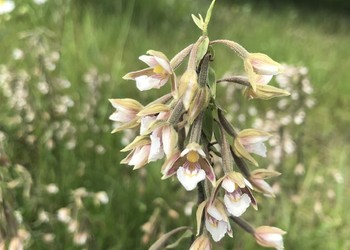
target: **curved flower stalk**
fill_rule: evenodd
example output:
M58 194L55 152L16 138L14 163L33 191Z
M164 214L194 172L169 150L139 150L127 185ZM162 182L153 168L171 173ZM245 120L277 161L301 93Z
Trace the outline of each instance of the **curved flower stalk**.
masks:
M281 231L271 230L267 227L253 228L241 218L250 206L257 210L257 202L253 194L254 190L273 197L275 193L264 179L279 175L279 173L263 169L250 171L248 162L258 167L258 162L251 154L266 157L267 149L264 143L270 138L271 134L262 130L244 129L237 133L234 127L225 116L225 111L219 106L216 94L217 83L225 81L246 86L243 94L250 98L268 99L289 94L287 91L268 85L273 76L281 72L281 65L263 53L251 53L239 44L233 41L222 39L210 41L208 34L208 26L215 0L209 8L206 17L191 16L195 23L203 33L194 43L187 46L169 61L163 53L148 50L148 55L139 58L150 66L145 69L129 73L123 78L135 80L140 91L161 87L170 79L172 84L170 93L145 106L131 99L110 99L116 111L111 115L111 119L120 124L113 131L119 131L125 128L139 128L139 134L134 141L124 148L122 152L131 151L121 163L130 165L137 169L151 162L165 158L161 171L163 180L175 175L186 191L198 189L197 226L197 236L201 234L191 245L191 249L211 249L209 233L214 242L220 241L226 234L232 237L231 221L253 235L260 245L281 249L283 244ZM243 62L247 76L234 76L216 80L214 69L211 67L214 60L218 60L215 56L214 47L218 44L223 44L233 50ZM184 71L178 73L179 66L187 61Z

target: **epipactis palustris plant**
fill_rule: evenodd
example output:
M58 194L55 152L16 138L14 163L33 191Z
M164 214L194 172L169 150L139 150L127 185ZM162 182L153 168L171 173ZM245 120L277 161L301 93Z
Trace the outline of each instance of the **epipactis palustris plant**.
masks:
M238 43L226 39L209 40L207 30L215 0L208 9L205 19L192 15L194 23L202 30L202 34L197 41L189 45L169 60L165 54L152 50L139 57L149 67L125 74L124 79L136 81L137 88L141 91L162 87L170 82L171 92L144 106L134 99L109 99L116 111L109 118L116 123L113 132L131 128L139 129L139 135L121 151L130 153L121 162L137 169L144 167L148 163L165 158L161 171L164 180L174 175L187 191L198 189L199 197L196 214L197 228L196 239L189 249L211 249L210 237L216 243L226 235L232 237L231 223L235 223L253 236L257 243L263 246L283 249L283 240L282 235L286 233L279 228L264 226L255 228L240 217L251 207L258 209L257 201L254 197L254 192L260 192L270 197L274 196L273 190L264 179L279 175L278 172L260 168L250 172L249 165L257 167L258 163L253 154L265 157L267 149L263 143L272 136L267 132L248 128L237 132L225 116L226 111L217 104L216 85L221 82L227 82L244 86L243 94L249 99L267 99L289 95L288 91L268 85L274 75L281 73L282 66L263 53L250 53ZM222 45L232 50L243 63L246 76L232 76L217 80L211 65L214 60L214 47ZM184 72L177 72L177 68L187 61L187 66ZM214 163L219 171L214 171Z

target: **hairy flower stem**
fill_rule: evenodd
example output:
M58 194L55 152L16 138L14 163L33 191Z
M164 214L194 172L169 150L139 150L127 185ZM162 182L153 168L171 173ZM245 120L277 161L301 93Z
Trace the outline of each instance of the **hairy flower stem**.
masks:
M198 196L197 205L201 204L206 198L205 190L203 181L202 181L198 183L197 186Z
M220 40L214 40L210 42L210 45L220 43L225 45L231 49L236 53L243 59L247 57L249 54L249 52L247 50L237 43L233 41L222 39L218 39Z
M250 171L247 165L243 159L239 157L233 152L232 147L230 148L231 152L231 153L235 162L237 166L244 175L245 177L249 178L251 175Z
M250 171L246 163L245 163L243 159L237 156L232 149L232 147L230 147L230 151L237 166L247 178L248 177L250 176ZM222 110L218 110L218 115L220 123L225 130L230 135L235 139L237 135L236 131L234 130L232 126L223 115Z
M231 216L229 217L244 230L249 233L253 235L254 235L255 232L253 227L247 222L239 217Z
M229 122L225 117L223 114L222 110L220 109L218 109L218 116L220 123L227 133L235 139L237 135L237 134L230 123Z
M166 94L152 102L147 105L148 106L155 105L153 104L160 103L164 104L166 103L172 99L172 97L171 93L167 94Z
M221 135L221 154L223 167L224 173L228 173L233 171L233 161L230 149L230 146L225 136L225 132L221 124L219 122L219 126Z
M232 77L224 78L220 79L216 81L216 83L227 82L234 83L249 87L251 86L249 82L247 77L243 76L230 76Z
M194 121L193 124L191 128L191 132L189 140L189 143L196 143L200 144L201 135L202 131L202 126L203 116L204 112L202 111Z
M190 53L193 46L193 44L191 44L185 48L177 54L171 59L170 64L173 70L175 70L183 61L189 54Z

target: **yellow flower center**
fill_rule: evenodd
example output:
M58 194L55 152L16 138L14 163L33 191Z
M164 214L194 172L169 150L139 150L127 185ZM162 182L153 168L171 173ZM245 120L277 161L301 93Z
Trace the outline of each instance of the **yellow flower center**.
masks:
M200 157L198 153L194 151L190 151L187 155L186 157L189 162L194 163L198 162L199 158Z
M4 2L4 0L0 0L0 4L1 6Z
M153 72L156 74L164 74L164 70L165 71L163 67L161 65L157 65L157 66L153 68Z

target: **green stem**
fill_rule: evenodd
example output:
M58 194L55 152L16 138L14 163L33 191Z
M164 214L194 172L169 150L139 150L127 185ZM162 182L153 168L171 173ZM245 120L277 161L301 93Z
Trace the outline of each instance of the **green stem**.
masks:
M220 79L216 81L216 83L225 82L235 83L245 86L249 87L251 86L249 82L247 77L243 76L230 76L232 77L224 78Z
M245 59L249 54L249 52L243 47L239 44L233 41L228 40L224 39L217 39L219 40L214 40L210 42L210 45L220 43L225 45L235 52L236 53L243 59Z
M239 217L231 216L229 217L244 230L249 233L253 235L254 235L255 231L253 227L247 222Z

